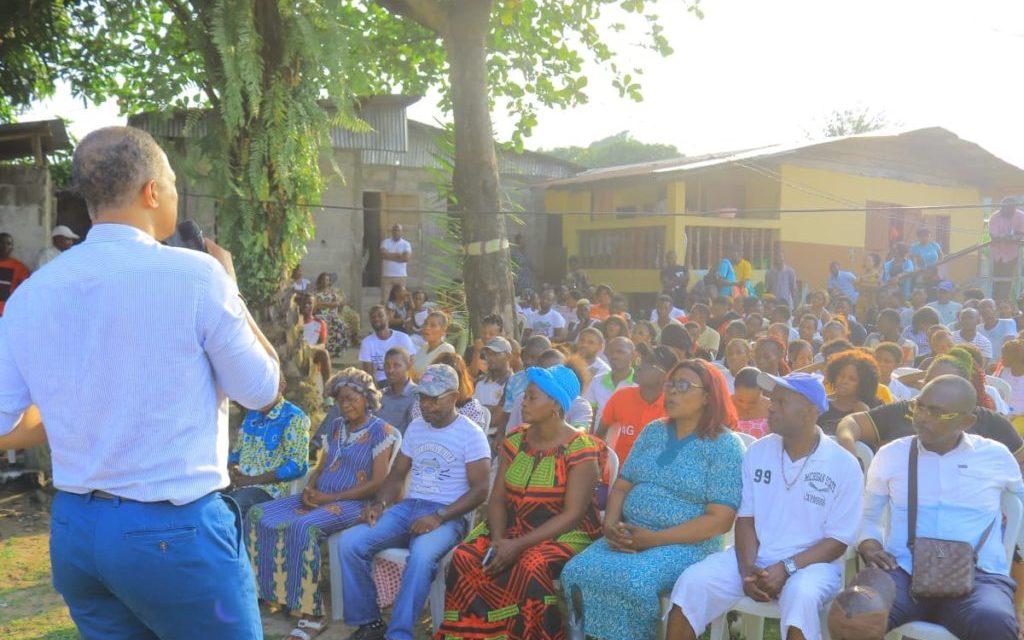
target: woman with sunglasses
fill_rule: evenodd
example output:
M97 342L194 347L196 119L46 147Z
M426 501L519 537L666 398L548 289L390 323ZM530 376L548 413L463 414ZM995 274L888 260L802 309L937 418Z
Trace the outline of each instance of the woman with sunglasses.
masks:
M666 418L655 420L643 429L610 492L605 518L604 537L568 563L560 576L569 606L581 612L586 635L605 640L628 640L655 637L660 615L659 594L667 593L683 570L721 548L723 534L731 528L740 497L743 445L732 431L737 421L722 374L709 362L691 358L673 368L664 385Z

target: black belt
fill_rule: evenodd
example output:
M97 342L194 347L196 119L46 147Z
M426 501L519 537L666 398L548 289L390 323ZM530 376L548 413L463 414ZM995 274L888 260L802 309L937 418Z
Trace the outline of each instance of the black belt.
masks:
M101 490L94 490L87 494L94 498L98 498L108 500L120 500L125 501L136 502L138 501L118 496L117 496Z

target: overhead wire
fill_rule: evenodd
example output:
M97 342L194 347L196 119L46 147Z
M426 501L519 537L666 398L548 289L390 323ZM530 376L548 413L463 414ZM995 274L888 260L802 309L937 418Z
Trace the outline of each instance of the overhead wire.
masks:
M379 210L394 213L408 213L457 216L505 214L521 217L532 217L536 216L583 217L592 218L605 217L622 220L631 217L658 218L721 219L722 210L675 212L663 212L579 211L557 211L517 210L490 211L437 209L414 207L386 207ZM902 220L902 216L893 211L927 211L997 209L999 205L990 203L877 206L849 206L794 208L750 208L741 210L743 214L758 215L853 213L865 213L892 220ZM291 201L290 205L311 209L336 210L362 214L368 207L348 205L306 203ZM185 197L220 200L225 198L219 195L184 192ZM978 228L943 226L949 230L967 233L978 233ZM242 201L277 205L276 201L241 198Z

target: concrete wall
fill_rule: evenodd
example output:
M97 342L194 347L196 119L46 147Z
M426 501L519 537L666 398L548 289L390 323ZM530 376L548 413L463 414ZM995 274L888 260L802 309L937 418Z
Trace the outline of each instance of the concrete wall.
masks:
M54 209L51 178L47 167L5 165L0 167L0 232L10 233L14 239L14 257L27 265L30 269L34 267L36 256L40 250L49 245Z

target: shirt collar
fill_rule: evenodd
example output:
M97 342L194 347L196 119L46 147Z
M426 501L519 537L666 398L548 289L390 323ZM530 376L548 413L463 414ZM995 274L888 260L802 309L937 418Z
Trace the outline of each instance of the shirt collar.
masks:
M961 453L972 452L975 448L974 443L967 432L963 432L957 445L945 455L956 453ZM923 446L918 438L917 443L918 449L920 454L934 455L937 456L940 455L923 447Z
M92 226L87 235L85 243L106 242L132 241L144 244L157 244L157 241L153 237L139 229L130 225L119 223L99 223Z
M599 376L599 378L606 389L610 390L614 390L624 385L630 385L635 384L634 378L635 376L635 369L631 369L627 377L617 385L615 385L612 379L612 371L605 372Z

